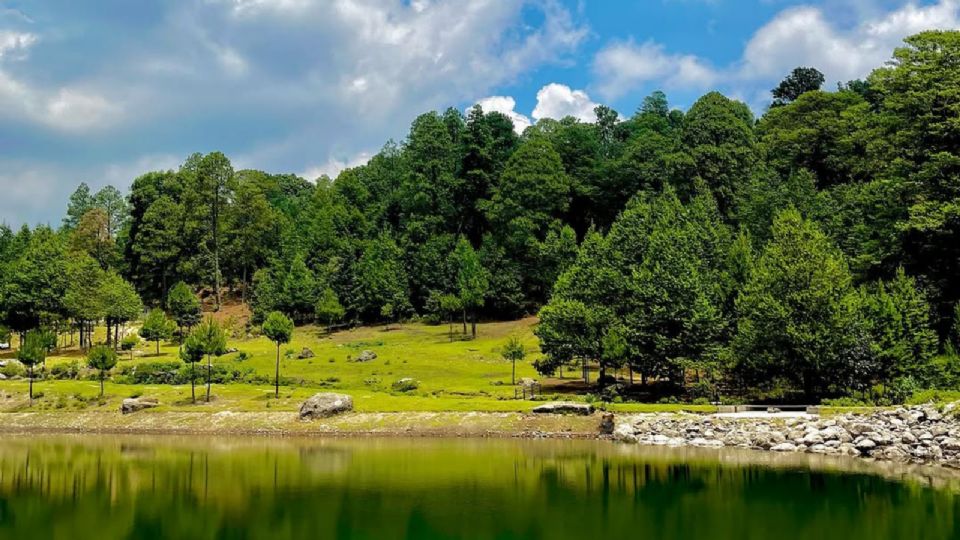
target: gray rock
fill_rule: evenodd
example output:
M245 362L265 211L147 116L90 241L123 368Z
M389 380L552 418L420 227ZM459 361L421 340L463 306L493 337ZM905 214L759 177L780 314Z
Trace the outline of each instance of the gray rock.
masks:
M298 356L298 359L307 359L315 357L315 356L314 352L310 349L306 347L304 347L301 351Z
M874 449L878 445L874 441L868 438L864 438L855 443L856 448L864 452Z
M695 447L712 448L720 448L724 446L724 442L714 439L696 438L689 441L690 445Z
M632 443L638 442L632 426L627 423L616 425L613 435L614 439L621 442Z
M140 411L145 409L158 407L159 403L157 399L149 398L127 398L122 401L121 406L121 410L122 414L129 414Z
M366 362L371 361L377 358L377 354L370 350L363 350L358 356L356 360L358 362Z
M798 448L793 444L785 442L771 447L770 450L777 452L795 452Z
M5 375L1 373L0 374L0 380L5 380L7 379L6 375Z
M594 409L593 405L585 403L569 402L549 402L535 407L532 412L539 414L562 414L589 415L593 413Z
M824 441L823 437L818 432L814 431L808 433L801 439L804 444L809 445L815 445L822 444Z
M940 442L940 447L945 450L954 451L960 451L960 439L952 438L946 438Z
M302 419L325 418L353 410L353 401L351 396L337 393L318 393L308 399L301 405L298 418Z

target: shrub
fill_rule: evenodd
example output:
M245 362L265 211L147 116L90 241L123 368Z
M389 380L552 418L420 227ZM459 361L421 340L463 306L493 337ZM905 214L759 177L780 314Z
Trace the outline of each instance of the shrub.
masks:
M21 363L15 360L7 360L6 365L0 368L0 373L9 378L16 377L23 377L26 373L26 369Z
M50 372L50 379L67 380L77 379L81 370L81 364L77 361L66 363L58 364L51 367Z

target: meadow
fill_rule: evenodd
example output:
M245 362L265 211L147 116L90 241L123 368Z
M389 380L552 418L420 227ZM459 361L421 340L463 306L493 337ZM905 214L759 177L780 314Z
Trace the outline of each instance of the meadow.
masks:
M519 397L520 388L511 384L511 363L503 359L500 350L510 336L520 337L528 353L525 360L516 364L516 377L536 379L541 383L541 399L592 400L578 373L567 371L564 377L541 378L530 364L539 354L537 339L533 332L535 317L514 321L479 324L477 339L468 339L455 328L414 323L362 327L329 333L319 326L297 327L291 343L281 346L281 382L279 399L274 397L273 379L277 352L276 345L264 337L231 338L227 347L237 351L213 359L213 365L241 375L238 382L213 385L211 402L204 401L203 369L196 385L197 403L192 403L190 384L128 384L134 365L142 370L154 364L179 362L176 342L161 342L159 355L153 342L141 342L132 354L124 353L105 385L105 396L99 399L99 384L94 372L82 368L85 359L80 349L68 347L47 357L46 373L72 365L81 367L79 378L66 380L47 377L34 381L35 400L30 404L27 394L28 383L25 379L0 381L0 412L28 411L117 411L123 398L144 396L160 400L158 411L240 412L296 410L307 397L322 390L352 395L358 412L445 411L524 412L541 402ZM660 404L612 403L604 405L609 409L626 411L713 410L710 406ZM404 391L394 388L394 383L405 378L416 380L416 388ZM357 361L362 351L373 351L377 358L367 361ZM312 358L298 358L305 348L314 353ZM0 358L11 359L15 354L7 351Z

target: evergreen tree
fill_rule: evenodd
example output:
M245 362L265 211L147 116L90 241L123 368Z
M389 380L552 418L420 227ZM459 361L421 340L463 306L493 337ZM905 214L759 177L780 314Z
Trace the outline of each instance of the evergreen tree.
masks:
M809 401L843 389L833 388L833 383L846 380L864 333L857 294L851 284L851 276L842 255L813 223L802 218L794 208L779 213L773 225L772 238L764 248L736 302L738 325L733 346L740 374L752 383L768 383L781 379L800 388Z

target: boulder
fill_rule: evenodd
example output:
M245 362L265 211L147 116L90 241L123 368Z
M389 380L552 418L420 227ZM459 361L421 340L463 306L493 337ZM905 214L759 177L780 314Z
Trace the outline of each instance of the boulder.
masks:
M539 414L562 414L589 415L593 413L594 409L593 405L585 403L569 402L549 402L535 407L532 412Z
M377 354L370 350L363 350L358 356L356 360L358 362L366 362L371 361L377 358Z
M797 447L793 444L785 442L771 447L770 450L777 452L793 452L797 450Z
M302 419L325 418L353 410L353 401L351 396L337 393L318 393L309 398L301 405L298 418Z
M630 443L637 443L637 438L632 427L627 423L616 425L613 435L614 439L621 442Z
M873 449L877 446L876 442L868 438L864 438L855 444L856 448L865 453Z
M310 349L306 347L304 347L301 351L298 356L298 359L307 359L315 357L315 356L314 352Z
M122 414L130 414L145 409L158 407L159 403L158 400L153 398L127 398L122 401L121 408Z
M601 422L599 428L600 433L605 435L609 435L613 433L615 425L615 417L613 413L605 413L602 415Z

